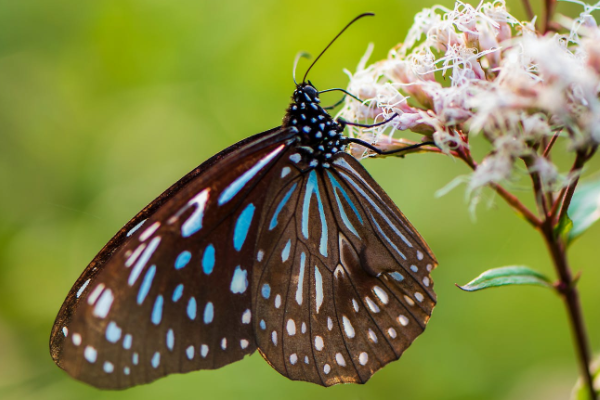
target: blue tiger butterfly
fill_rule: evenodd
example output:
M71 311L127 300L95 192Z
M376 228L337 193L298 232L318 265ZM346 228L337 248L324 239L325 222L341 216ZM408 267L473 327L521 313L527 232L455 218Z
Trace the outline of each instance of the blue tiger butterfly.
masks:
M320 104L319 92L305 77L296 87L282 126L250 137L218 153L178 181L130 220L105 246L83 272L70 291L57 316L50 338L50 352L55 363L75 378L99 388L120 389L151 382L168 374L220 368L258 350L270 365L287 378L329 386L341 383L364 383L379 369L398 358L424 329L436 302L430 273L437 263L426 243L382 189L354 157L344 151L353 142L381 153L374 146L341 135L347 122L333 119ZM368 14L363 14L347 25L329 45L356 20Z

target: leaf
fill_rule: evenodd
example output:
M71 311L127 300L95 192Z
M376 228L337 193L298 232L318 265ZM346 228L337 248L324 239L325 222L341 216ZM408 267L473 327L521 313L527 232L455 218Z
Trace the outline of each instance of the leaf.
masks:
M595 222L600 218L600 180L596 180L579 185L574 194L568 209L568 213L573 224L573 228L569 231L568 238L571 241L583 233Z
M571 393L570 400L589 400L589 391L587 387L583 383L581 376L577 381ZM597 357L591 364L592 375L594 382L594 387L597 392L600 392L600 357Z
M551 288L552 286L549 279L542 274L534 270L524 266L507 266L488 270L484 272L466 285L462 286L456 285L462 290L471 292L493 287L509 285L534 285L547 287Z
M571 241L571 239L569 235L573 228L573 221L566 212L561 218L558 224L554 230L555 236L563 239L567 243Z

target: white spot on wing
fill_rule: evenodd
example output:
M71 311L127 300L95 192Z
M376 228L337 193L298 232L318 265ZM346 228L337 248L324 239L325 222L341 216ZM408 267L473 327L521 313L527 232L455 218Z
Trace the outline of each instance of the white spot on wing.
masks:
M372 329L368 329L368 334L369 338L372 342L377 343L378 341L377 337L373 330Z
M380 287L379 286L375 286L373 289L373 291L378 298L380 299L383 304L388 304L389 300L388 294Z
M275 298L275 299L274 303L276 308L280 308L282 302L281 295L278 294Z
M273 344L276 346L277 344L277 333L276 331L272 331L271 337L272 339Z
M235 294L240 294L245 292L248 286L247 270L243 270L240 266L237 266L234 272L230 287L230 291Z
M304 278L305 266L306 256L304 252L302 252L301 255L301 259L300 268L298 276L298 282L297 287L296 294L295 298L298 305L302 305L303 297L303 286Z
M365 352L361 352L359 356L359 363L363 366L367 364L368 360L368 354Z
M352 338L355 336L355 332L354 328L351 323L349 319L344 315L343 318L343 325L346 335L348 338Z
M79 298L83 292L90 282L90 279L89 279L84 282L84 283L78 290L76 294L76 297Z
M143 250L145 249L146 245L145 243L141 243L136 249L128 258L125 263L125 266L129 268L132 264L133 265Z
M409 322L409 320L406 316L402 315L401 314L398 318L399 321L402 326L407 326Z
M248 309L243 313L242 318L242 323L245 324L249 324L251 320L251 311L252 310Z
M139 240L142 242L146 240L160 227L161 223L157 221L150 226L140 235Z
M97 358L97 351L94 347L90 346L86 346L85 350L84 351L84 357L87 361L94 364Z
M105 318L108 314L110 310L112 303L114 299L114 295L110 289L105 289L99 299L94 308L93 315L101 318Z
M380 312L380 310L376 303L367 296L366 298L365 296L365 300L368 306L371 310L372 312L376 313Z
M392 339L396 338L397 334L395 330L395 329L390 327L388 330L388 334Z
M72 337L72 341L75 346L79 346L82 342L82 338L80 334L78 333L74 333Z
M318 351L322 351L324 347L324 342L322 337L320 336L315 336L314 342L315 344L315 349Z
M103 283L99 283L90 294L87 300L89 305L93 305L96 301L102 292L104 290L105 286Z
M315 278L316 300L316 313L318 313L322 304L324 299L323 292L323 283L322 276L317 266L315 266Z
M344 367L346 366L346 362L342 354L338 352L335 356L336 362L339 366Z
M296 333L296 327L295 323L293 319L288 319L286 328L289 336L294 336Z

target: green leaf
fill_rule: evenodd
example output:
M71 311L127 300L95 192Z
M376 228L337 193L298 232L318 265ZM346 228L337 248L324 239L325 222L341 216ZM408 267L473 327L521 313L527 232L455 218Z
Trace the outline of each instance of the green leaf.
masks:
M571 239L569 235L573 228L573 222L566 212L561 218L557 226L555 227L554 232L556 236L561 238L568 243Z
M577 382L572 391L571 395L570 400L589 400L589 391L587 387L583 383L581 376L577 381ZM597 392L600 392L600 357L598 357L592 362L591 367L592 375L594 382L594 387Z
M568 235L569 242L583 233L595 222L600 218L600 180L596 181L588 182L579 185L576 190L569 206L568 213L573 224L573 226Z
M465 291L476 291L488 288L509 285L534 285L548 287L552 287L550 280L540 273L534 270L524 266L508 266L499 268L487 270L466 285L462 286L456 286Z

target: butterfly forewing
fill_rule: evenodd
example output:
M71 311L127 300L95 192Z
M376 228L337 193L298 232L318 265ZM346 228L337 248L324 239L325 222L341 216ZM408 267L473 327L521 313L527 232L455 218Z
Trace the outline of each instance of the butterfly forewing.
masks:
M241 161L235 157L224 157L213 171L219 174L201 174L184 187L137 228L113 253L103 266L96 264L82 275L87 277L75 291L66 315L59 315L51 342L53 355L61 367L77 378L99 387L122 388L151 381L170 373L216 368L237 360L255 350L251 288L256 232L259 225L266 192L273 181L268 175L278 173L273 167L286 152L288 145L283 140L271 144L267 141L246 150Z

